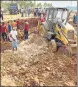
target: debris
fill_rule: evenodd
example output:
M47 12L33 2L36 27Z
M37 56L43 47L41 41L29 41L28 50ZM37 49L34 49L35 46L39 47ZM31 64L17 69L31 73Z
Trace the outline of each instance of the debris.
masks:
M12 86L44 86L55 86L59 85L64 86L75 86L74 82L78 81L76 79L77 74L76 71L76 67L73 66L73 62L75 62L70 58L72 57L69 57L60 50L57 52L53 53L52 47L50 44L48 47L47 41L46 43L45 39L39 36L38 33L30 33L33 32L35 28L33 26L34 25L33 23L29 31L29 39L25 41L19 37L19 40L22 40L19 43L17 52L13 53L11 50L11 43L4 42L4 43L0 45L2 45L1 52L1 81L2 85L8 86L9 83L11 87ZM19 35L23 35L23 30L22 25L20 31L17 31L21 34ZM36 23L38 21L35 21L35 25ZM29 21L31 21L30 19ZM70 80L72 81L69 81Z
M46 70L50 71L50 67L46 67Z
M71 81L69 82L65 82L65 85L68 86L75 86L75 84Z

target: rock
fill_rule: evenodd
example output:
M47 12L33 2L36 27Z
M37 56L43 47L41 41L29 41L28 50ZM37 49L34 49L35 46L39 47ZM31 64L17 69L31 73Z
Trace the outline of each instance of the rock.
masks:
M49 72L46 72L42 74L45 78L49 76Z
M31 84L29 85L34 87L35 86L39 86L39 80L37 76L35 78L31 79L29 83Z
M35 58L34 63L35 64L39 62L39 59L37 58Z
M34 78L34 81L38 84L39 84L39 80L37 76Z
M25 80L24 85L25 86L27 86L25 87L29 86L29 82L26 82Z
M56 73L54 69L53 69L52 73L54 74L52 75L56 75Z
M65 82L65 85L68 86L75 86L74 82L72 81L68 82Z
M43 86L45 84L42 82L40 82L40 86Z
M50 67L46 67L46 70L50 71Z
M15 81L13 79L6 75L7 76L3 76L1 82L1 86L16 86Z

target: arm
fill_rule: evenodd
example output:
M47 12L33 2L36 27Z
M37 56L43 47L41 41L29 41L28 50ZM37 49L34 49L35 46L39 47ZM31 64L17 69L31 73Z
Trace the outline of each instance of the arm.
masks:
M18 36L16 35L17 40L18 38Z
M17 32L16 30L16 37L18 40Z
M10 33L10 37L15 41L15 40Z
M5 27L5 31L7 34L8 30L8 27L6 25Z

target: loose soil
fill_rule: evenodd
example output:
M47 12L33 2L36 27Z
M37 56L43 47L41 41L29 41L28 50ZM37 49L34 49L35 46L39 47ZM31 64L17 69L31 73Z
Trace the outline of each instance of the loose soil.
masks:
M25 85L30 86L34 85L37 86L35 85L39 86L37 85L43 86L41 85L47 86L45 85L50 86L75 86L76 84L75 85L76 79L76 66L75 68L73 60L69 57L65 55L64 54L61 50L61 53L60 51L56 53L53 53L51 45L50 47L45 40L46 39L44 39L38 35L34 34L32 34L28 37L30 38L26 41L22 41L19 45L18 48L18 51L13 52L10 50L3 51L5 52L1 54L1 74L2 78L1 76L2 81L1 82L3 86L27 86ZM7 82L8 84L7 79L5 83L4 84L5 79L9 78L9 83L12 83L8 85ZM13 81L13 83L11 82Z
M46 42L47 41L38 34L34 33L36 25L36 24L34 26L32 21L32 26L30 27L29 34L29 39L25 41L23 39L23 28L22 26L20 30L18 30L19 35L19 39L20 41L18 46L18 50L14 52L11 49L11 43L9 42L0 42L2 43L1 54L1 85L4 86L76 86L77 78L76 80L77 75L76 70L76 66L74 64L74 60L73 62L72 58L65 54L65 50L63 48L57 52L55 54L52 50L52 45ZM37 22L33 22L35 23Z

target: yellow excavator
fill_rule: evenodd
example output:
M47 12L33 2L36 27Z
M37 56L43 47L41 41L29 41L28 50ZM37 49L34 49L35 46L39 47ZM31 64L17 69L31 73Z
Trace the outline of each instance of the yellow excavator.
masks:
M71 12L71 11L66 8L55 8L51 7L53 8L47 8L46 11L46 21L39 25L39 22L37 28L38 28L40 35L45 38L49 41L50 41L52 45L52 49L53 47L55 52L58 48L59 47L64 46L68 47L69 52L72 54L78 53L77 52L77 33L73 26L72 25L68 23L69 16Z

